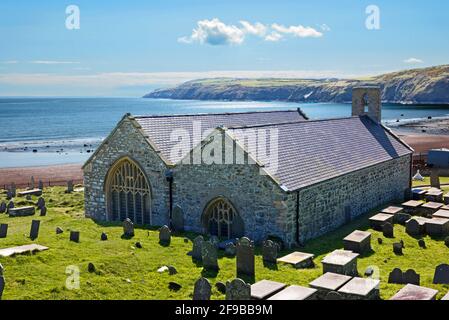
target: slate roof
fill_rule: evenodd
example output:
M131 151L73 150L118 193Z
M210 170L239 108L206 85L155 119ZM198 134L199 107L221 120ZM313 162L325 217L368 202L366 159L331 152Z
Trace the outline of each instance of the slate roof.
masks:
M134 117L145 133L164 158L170 160L170 152L175 145L179 146L179 141L175 140L170 137L174 130L185 130L189 135L191 139L181 142L186 143L186 150L193 149L193 131L194 125L201 130L203 134L208 130L212 131L218 127L242 126L243 125L256 125L276 123L283 123L295 121L303 121L308 120L299 108L294 110L265 111L234 113L218 113L182 115L168 115L136 116ZM199 138L201 140L204 136Z
M346 118L285 123L250 127L254 129L267 129L267 150L270 150L270 129L276 129L278 133L278 164L276 169L272 167L257 155L255 146L248 146L244 148L260 162L267 165L266 170L286 189L291 191L358 170L378 164L412 153L412 149L403 142L382 125L377 123L367 116ZM230 128L229 131L243 146L242 137L250 126L238 128Z

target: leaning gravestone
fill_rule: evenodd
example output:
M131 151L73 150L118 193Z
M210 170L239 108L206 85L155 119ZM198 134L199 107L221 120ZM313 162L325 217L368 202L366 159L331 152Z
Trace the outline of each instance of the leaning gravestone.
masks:
M168 226L165 225L159 229L159 242L160 244L169 245L171 241L171 232Z
M133 237L134 235L134 225L132 221L128 218L123 221L123 233L125 237Z
M263 261L274 264L277 262L278 254L278 245L274 242L270 240L265 240L267 241L264 241L262 249Z
M382 230L384 237L389 238L394 238L394 229L392 224L387 222L382 226Z
M2 299L2 295L4 290L5 284L4 276L3 275L4 269L2 265L0 263L0 300Z
M217 249L215 245L209 241L205 241L202 245L202 262L204 269L209 270L215 271L219 269L218 264L218 256Z
M240 277L242 275L251 276L251 277L255 276L255 264L254 247L254 243L250 239L246 237L242 237L237 243L236 248L236 253L237 277Z
M40 208L40 216L46 216L47 212L47 210L46 206L44 206Z
M45 206L45 199L43 197L39 197L36 205L38 209L40 209Z
M202 261L202 247L204 242L204 238L202 236L198 236L193 240L192 257L193 259L198 261Z
M420 275L416 273L413 269L409 269L403 274L403 278L404 284L411 284L419 286L420 284Z
M5 238L7 237L8 225L9 224L0 224L0 238Z
M6 204L3 200L0 204L0 214L5 213L7 208Z
M78 231L70 231L70 241L74 242L79 243L80 236L80 232Z
M388 279L388 283L397 284L403 284L404 282L402 269L396 268L391 271Z
M177 205L173 210L172 217L172 227L176 232L180 232L184 231L184 215L181 207Z
M34 239L38 238L39 233L40 221L38 220L32 220L32 222L30 232L30 239L34 240Z
M209 282L206 278L202 277L195 282L193 296L193 300L210 300L211 292L211 286Z
M237 278L227 283L226 288L226 300L250 300L251 298L251 286L243 281L242 279Z
M435 284L449 284L449 265L447 264L442 264L436 267L433 282Z

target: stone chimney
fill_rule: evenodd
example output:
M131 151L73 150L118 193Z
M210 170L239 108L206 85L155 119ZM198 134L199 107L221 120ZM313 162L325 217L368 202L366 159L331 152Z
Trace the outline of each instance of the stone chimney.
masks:
M352 95L352 116L357 116L366 115L370 116L373 120L377 122L381 122L381 92L380 87L370 86L365 86L361 87L357 87L353 88Z

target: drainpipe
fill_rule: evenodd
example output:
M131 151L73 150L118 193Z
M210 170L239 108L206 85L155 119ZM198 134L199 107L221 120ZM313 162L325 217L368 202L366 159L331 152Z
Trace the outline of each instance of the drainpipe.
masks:
M169 184L169 227L171 227L172 221L173 200L173 179L174 181L173 175L173 171L170 169L165 172L166 179Z
M299 246L300 242L299 237L299 189L296 193L297 197L296 198L296 224L295 222L296 230L296 240Z

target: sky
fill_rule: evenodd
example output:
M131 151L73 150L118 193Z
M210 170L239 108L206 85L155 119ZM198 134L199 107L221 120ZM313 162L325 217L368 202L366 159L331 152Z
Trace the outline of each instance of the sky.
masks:
M243 77L354 78L413 68L418 68L449 63L449 1L435 0L420 1L362 0L267 1L259 0L195 1L87 0L59 1L49 0L0 0L0 96L120 96L139 97L156 88L166 87L197 78L220 77Z

